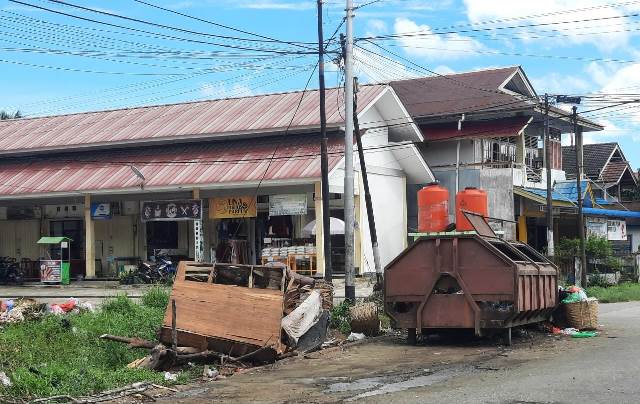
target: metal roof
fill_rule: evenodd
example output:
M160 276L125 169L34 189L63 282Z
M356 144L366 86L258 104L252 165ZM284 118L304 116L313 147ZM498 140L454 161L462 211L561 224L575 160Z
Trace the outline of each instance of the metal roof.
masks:
M302 91L295 92L145 107L34 118L29 118L0 121L0 154L15 154L49 150L66 150L73 148L108 146L112 148L118 145L186 140L252 134L265 134L283 132L289 125L291 132L314 129L319 126L319 98L317 90L308 90L302 95ZM327 89L326 102L327 125L334 128L343 125L344 120L342 88ZM358 112L362 111L387 89L387 85L362 85L359 90Z
M1 160L0 165L0 197L78 193L83 192L106 192L129 191L139 189L142 180L132 170L132 165L144 175L144 189L175 189L179 187L216 185L221 186L242 182L247 184L283 180L320 178L320 138L316 135L300 135L284 139L281 135L269 138L248 139L202 144L188 144L87 152L82 154L68 153L45 158L16 158ZM339 137L331 137L329 143L329 169L333 169L343 157L344 146Z

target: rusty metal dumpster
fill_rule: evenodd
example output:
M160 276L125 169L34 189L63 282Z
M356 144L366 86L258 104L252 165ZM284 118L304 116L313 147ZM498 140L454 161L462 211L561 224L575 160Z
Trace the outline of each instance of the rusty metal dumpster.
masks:
M426 333L434 329L473 329L478 336L494 330L504 330L507 343L511 343L511 327L546 320L558 302L557 281L557 267L527 244L504 241L496 236L481 216L468 215L477 231L429 234L419 238L385 268L384 287L385 310L397 328L409 329L409 342L415 342L416 331Z

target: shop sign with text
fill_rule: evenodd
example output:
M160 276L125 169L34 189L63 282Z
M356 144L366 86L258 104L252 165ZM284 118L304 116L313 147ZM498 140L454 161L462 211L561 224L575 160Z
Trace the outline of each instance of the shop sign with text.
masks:
M272 216L297 215L307 215L307 194L284 194L282 195L273 195L269 196L269 215Z
M257 202L256 197L248 196L234 196L230 197L211 198L209 201L209 217L212 219L237 218L257 217Z
M202 220L202 200L189 199L187 200L153 201L144 201L141 205L141 215L142 221L165 221L188 220Z

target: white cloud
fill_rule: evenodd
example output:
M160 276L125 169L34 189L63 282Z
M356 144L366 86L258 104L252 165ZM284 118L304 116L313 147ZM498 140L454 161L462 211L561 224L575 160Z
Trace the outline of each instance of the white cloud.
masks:
M372 36L376 34L384 34L388 32L388 28L386 22L382 20L378 19L371 19L367 21L366 25L368 30L367 34L368 36Z
M592 89L592 85L586 80L580 77L571 75L564 75L554 72L538 77L534 77L531 79L533 86L539 94L545 93L560 94L567 94L584 93Z
M273 0L259 0L257 1L240 1L233 3L239 8L269 10L291 10L298 11L314 9L316 8L316 3L311 1L295 1Z
M417 57L441 60L449 60L462 58L471 56L475 56L474 51L486 50L485 46L473 38L460 35L456 33L441 35L434 35L430 26L422 24L420 25L407 18L396 18L394 25L394 30L396 35L404 35L399 38L398 41L408 55ZM419 33L419 35L409 36L406 35Z
M227 85L220 83L214 83L203 83L200 87L200 92L203 97L208 98L228 98L249 96L254 95L253 91L247 86L242 84L236 83L232 85Z
M611 2L604 0L548 0L526 1L500 0L464 0L469 20L474 23L496 20L508 20L496 23L501 26L508 25L547 24L565 21L586 20L593 20L588 21L562 24L544 25L536 27L524 27L518 31L505 30L493 32L497 37L510 36L526 37L525 41L537 41L546 45L558 45L591 44L603 51L611 51L618 48L626 48L632 32L628 28L633 28L631 19L622 16L630 10L625 4L610 8ZM593 19L609 18L605 20L594 20Z

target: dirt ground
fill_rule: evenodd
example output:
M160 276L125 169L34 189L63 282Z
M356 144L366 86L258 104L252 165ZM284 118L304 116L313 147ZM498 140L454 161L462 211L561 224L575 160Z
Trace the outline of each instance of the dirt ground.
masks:
M167 401L179 403L220 402L290 403L331 403L363 399L367 402L375 398L383 399L387 393L397 393L421 387L432 386L437 389L438 384L461 375L477 372L489 372L572 349L572 341L565 337L559 337L532 330L526 330L515 334L513 347L502 346L499 341L462 336L455 338L436 339L414 346L406 345L404 337L398 334L372 338L360 343L331 348L304 356L291 358L221 380L198 382L179 387L178 394L160 390L152 393L158 401Z

